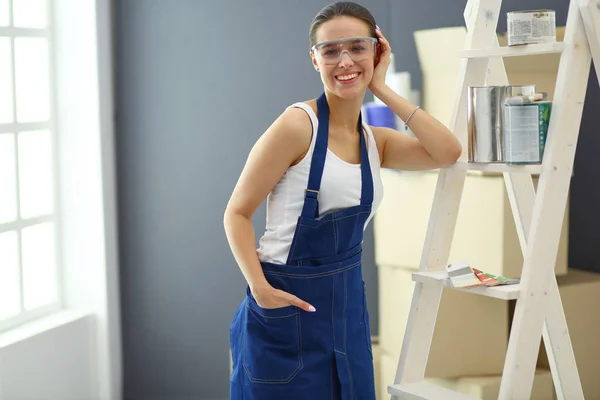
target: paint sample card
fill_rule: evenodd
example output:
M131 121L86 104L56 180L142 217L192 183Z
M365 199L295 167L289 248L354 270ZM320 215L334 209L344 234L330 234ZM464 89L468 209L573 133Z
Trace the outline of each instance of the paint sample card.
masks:
M459 262L446 265L447 274L453 288L468 288L485 286L488 287L494 286L515 284L519 283L519 279L514 279L493 275L471 267L467 262Z

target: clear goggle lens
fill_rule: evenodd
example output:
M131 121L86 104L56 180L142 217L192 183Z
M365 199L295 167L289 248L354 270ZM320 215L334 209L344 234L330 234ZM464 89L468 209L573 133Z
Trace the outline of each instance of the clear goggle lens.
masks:
M327 64L335 64L339 62L343 53L345 52L350 56L353 61L357 62L362 61L374 56L377 39L369 37L359 37L357 38L348 38L332 41L324 42L314 45L312 49L318 61Z

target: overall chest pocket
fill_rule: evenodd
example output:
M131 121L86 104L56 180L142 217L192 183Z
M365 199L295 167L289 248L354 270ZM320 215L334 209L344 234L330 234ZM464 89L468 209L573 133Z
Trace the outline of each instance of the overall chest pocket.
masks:
M309 218L300 217L298 223L291 246L290 253L290 261L296 262L297 261L321 259L333 256L347 251L355 247L361 243L363 239L364 224L369 214L368 210L347 209L345 210L325 215L322 219L317 220Z
M302 368L301 329L300 313L296 307L292 306L274 309L263 309L252 298L248 296L246 310L246 320L243 343L243 366L250 381L255 383L276 384L287 384L295 377Z

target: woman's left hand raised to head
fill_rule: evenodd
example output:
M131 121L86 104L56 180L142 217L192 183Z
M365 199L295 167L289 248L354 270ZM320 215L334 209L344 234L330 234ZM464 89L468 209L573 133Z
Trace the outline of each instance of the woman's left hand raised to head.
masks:
M442 123L397 93L385 83L385 77L391 61L391 47L377 26L376 31L379 39L378 54L379 62L376 58L376 66L369 87L374 96L378 98L409 126L414 136L399 134L396 129L384 127L371 127L378 143L377 146L382 149L382 167L391 169L406 170L424 170L441 168L455 163L462 154L462 145L456 136Z
M385 80L387 70L391 62L391 47L389 43L382 33L379 27L377 25L376 31L379 41L377 51L376 64L372 78L368 88L372 91L375 91L382 88L386 85Z

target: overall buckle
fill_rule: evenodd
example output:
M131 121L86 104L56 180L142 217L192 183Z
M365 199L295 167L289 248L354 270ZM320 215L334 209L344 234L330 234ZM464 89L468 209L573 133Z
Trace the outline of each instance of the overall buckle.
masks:
M308 192L311 192L316 194L315 198L318 200L319 198L319 192L318 190L306 189L305 190L305 197L308 197Z

